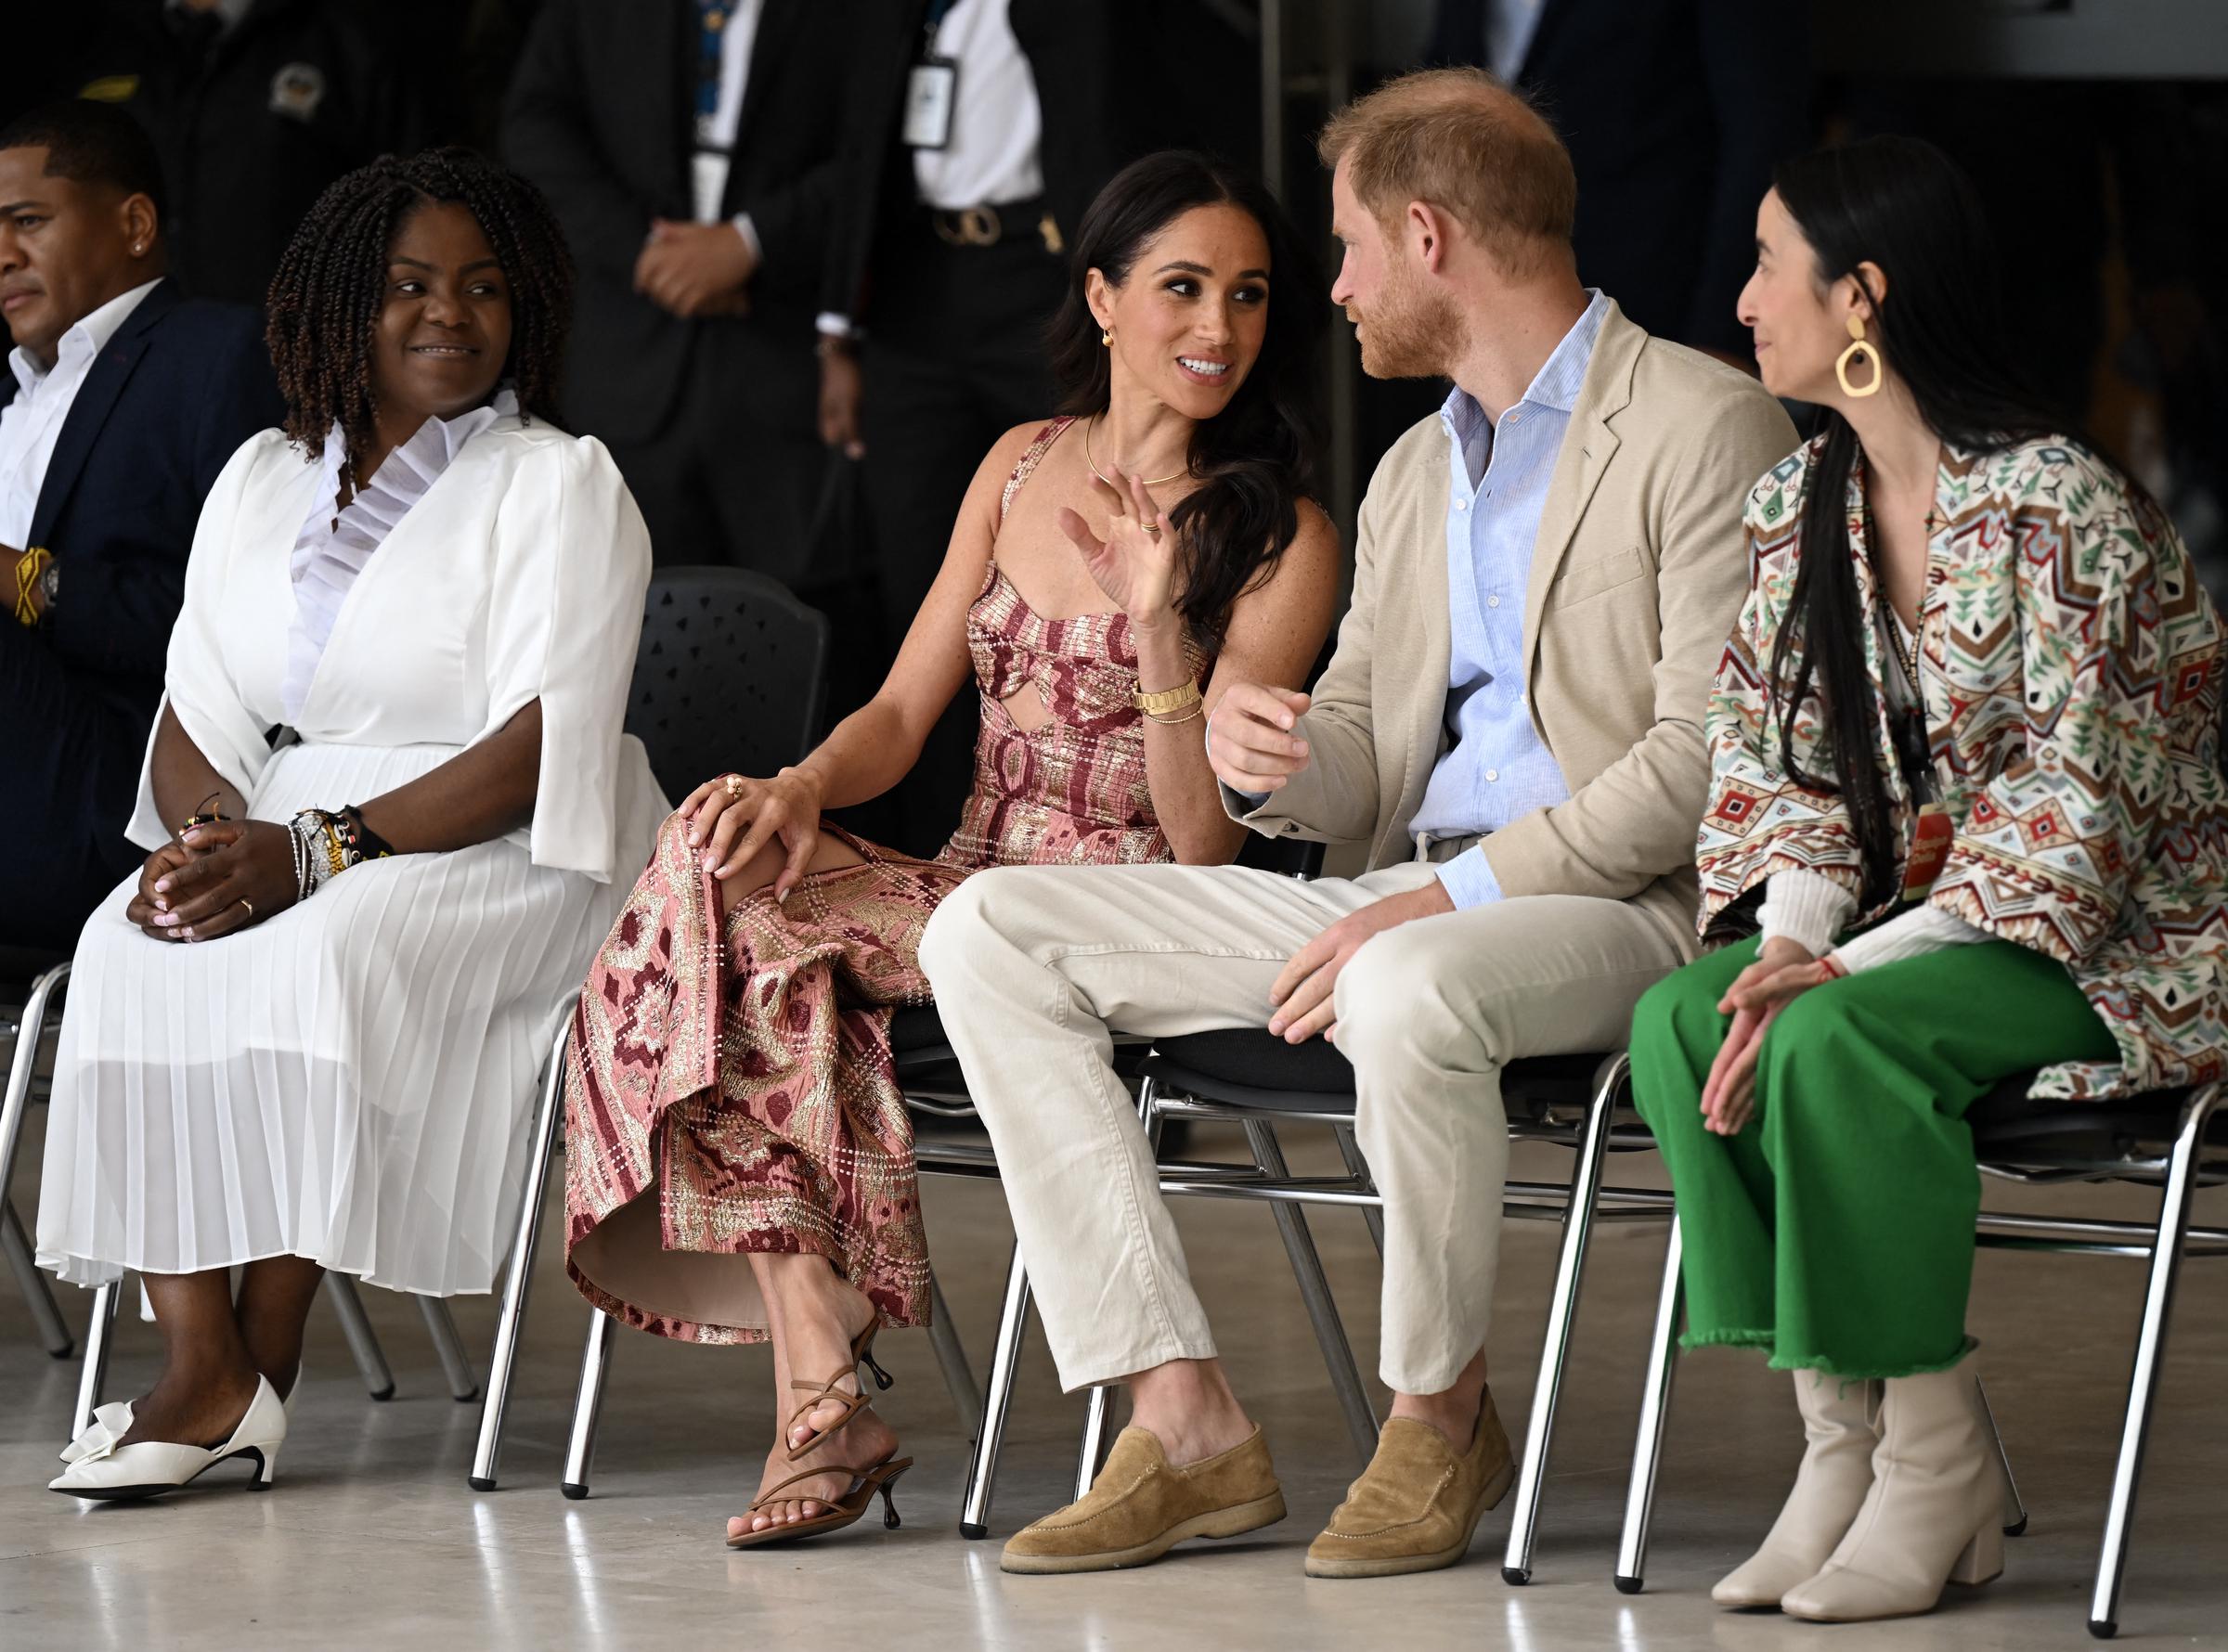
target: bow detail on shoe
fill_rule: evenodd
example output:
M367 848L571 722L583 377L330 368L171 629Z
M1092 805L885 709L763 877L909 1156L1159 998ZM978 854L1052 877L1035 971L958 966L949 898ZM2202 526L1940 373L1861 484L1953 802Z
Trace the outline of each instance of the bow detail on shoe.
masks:
M104 1404L95 1410L92 1423L58 1454L64 1463L97 1462L112 1455L131 1427L133 1420L133 1407L127 1400Z

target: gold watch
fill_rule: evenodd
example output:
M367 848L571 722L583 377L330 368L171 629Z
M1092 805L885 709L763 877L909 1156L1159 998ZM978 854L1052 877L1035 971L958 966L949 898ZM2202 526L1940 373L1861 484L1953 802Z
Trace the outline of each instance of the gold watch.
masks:
M1159 717L1198 704L1203 697L1196 677L1176 688L1154 692L1135 691L1133 695L1133 702L1135 708L1148 716Z

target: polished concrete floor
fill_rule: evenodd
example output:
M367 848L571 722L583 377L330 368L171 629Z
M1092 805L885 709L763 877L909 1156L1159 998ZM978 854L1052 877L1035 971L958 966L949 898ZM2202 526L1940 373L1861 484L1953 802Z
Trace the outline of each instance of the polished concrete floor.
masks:
M6 1648L767 1646L900 1652L917 1646L1512 1648L1975 1649L2080 1646L2143 1275L2124 1260L1993 1254L1981 1258L1974 1327L2033 1522L2001 1580L1924 1620L1833 1630L1712 1610L1705 1590L1769 1525L1800 1443L1788 1385L1749 1358L1712 1349L1681 1364L1645 1594L1627 1598L1609 1583L1662 1241L1652 1227L1603 1230L1591 1263L1531 1586L1511 1589L1498 1576L1509 1506L1485 1517L1467 1564L1430 1576L1362 1582L1305 1581L1300 1556L1355 1465L1265 1209L1223 1203L1188 1206L1180 1219L1235 1381L1267 1429L1292 1511L1256 1540L1191 1547L1145 1571L1069 1579L1004 1577L995 1543L963 1541L955 1521L965 1443L924 1336L892 1335L879 1350L900 1382L884 1407L920 1465L900 1488L900 1530L869 1518L836 1539L741 1555L720 1545L722 1517L746 1504L773 1424L764 1350L703 1349L620 1334L591 1499L567 1503L555 1489L585 1314L544 1246L499 1491L475 1495L465 1484L479 1408L452 1401L412 1305L367 1293L401 1387L386 1404L368 1401L328 1309L313 1320L310 1371L276 1491L240 1496L241 1470L219 1470L223 1485L148 1505L89 1507L45 1491L70 1414L75 1369L41 1353L12 1284L0 1277L0 1640ZM2123 1639L2228 1646L2228 1269L2199 1262L2186 1270L2121 1620ZM978 1369L985 1362L1010 1234L995 1185L931 1181L927 1205L939 1274ZM994 1538L1065 1499L1081 1401L1060 1397L1040 1339L1031 1337L992 1520ZM1495 1386L1510 1432L1522 1438L1557 1230L1524 1222L1505 1245ZM1374 1337L1374 1259L1358 1219L1335 1212L1315 1223L1356 1344ZM154 1369L153 1330L125 1317L110 1392L135 1393ZM2056 1207L2140 1213L2149 1194L2053 1194ZM467 1299L457 1315L483 1362L493 1307ZM1567 1176L1567 1154L1527 1146L1518 1175ZM2225 1194L2198 1203L2217 1224ZM63 1292L77 1321L89 1298Z

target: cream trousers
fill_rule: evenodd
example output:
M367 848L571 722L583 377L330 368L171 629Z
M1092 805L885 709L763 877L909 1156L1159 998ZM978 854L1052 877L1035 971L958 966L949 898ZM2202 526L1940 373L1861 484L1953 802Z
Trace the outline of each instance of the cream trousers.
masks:
M1071 1390L1215 1349L1133 1101L1112 1069L1110 1028L1154 1038L1267 1024L1269 988L1289 958L1331 923L1387 896L1421 887L1433 870L1418 861L1348 879L1302 881L1237 867L998 868L969 878L935 912L919 949L944 1025L995 1148L1020 1247L1064 1387ZM1623 1048L1639 996L1685 960L1677 938L1643 910L1601 898L1527 897L1414 921L1369 939L1342 970L1334 993L1339 1048L1356 1068L1356 1138L1385 1200L1380 1377L1394 1391L1444 1391L1485 1343L1495 1281L1508 1138L1497 1072L1514 1057Z

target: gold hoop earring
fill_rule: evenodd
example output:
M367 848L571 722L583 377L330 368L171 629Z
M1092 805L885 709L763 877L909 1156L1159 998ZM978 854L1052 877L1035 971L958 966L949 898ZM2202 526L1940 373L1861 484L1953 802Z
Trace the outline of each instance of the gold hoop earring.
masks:
M1878 350L1867 341L1864 322L1859 316L1851 313L1846 323L1852 341L1835 360L1834 370L1842 393L1848 397L1859 399L1872 395L1880 390L1884 380L1884 365ZM1852 385L1848 373L1849 366L1859 357L1871 367L1871 379L1863 386Z
M1113 332L1111 328L1102 329L1101 340L1102 345L1110 349L1113 342Z

